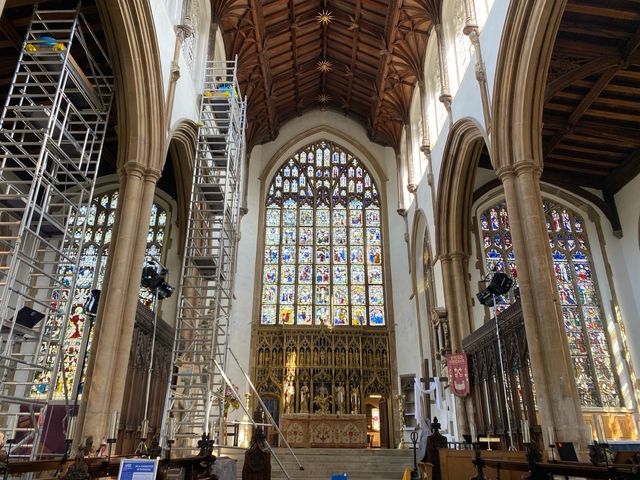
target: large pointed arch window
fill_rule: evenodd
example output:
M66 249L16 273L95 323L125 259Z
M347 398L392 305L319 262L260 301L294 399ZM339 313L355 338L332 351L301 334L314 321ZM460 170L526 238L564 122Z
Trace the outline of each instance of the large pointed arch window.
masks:
M612 355L606 333L604 317L597 291L592 259L584 222L581 216L564 206L545 200L543 205L563 318L578 391L582 405L590 407L621 407L617 377L614 372ZM504 201L490 206L480 214L480 223L485 265L489 268L507 273L517 280L516 260L512 244L506 205ZM504 310L514 298L506 296L499 299L498 311Z
M385 322L381 212L379 192L371 175L359 160L337 145L321 140L304 148L284 163L276 173L269 188L266 201L265 232L260 323L264 325L357 325L384 326Z
M76 392L81 394L84 381L84 369L91 344L93 333L91 326L94 319L85 312L84 306L91 294L92 289L101 289L106 269L109 247L112 237L119 196L116 190L97 196L90 207L81 213L87 216L87 225L84 231L84 240L77 275L73 267L67 267L58 273L63 276L65 285L71 285L74 275L76 279L76 286L71 308L71 314L65 332L61 332L62 319L56 315L50 317L51 338L63 338L63 368L52 396L56 400L61 400L68 396L72 398ZM146 256L160 261L168 222L168 213L158 204L154 202L149 223L146 252ZM51 379L47 370L36 374L30 396L39 398L47 395L51 384ZM63 310L63 305L68 299L68 290L58 290L54 292L51 310ZM154 298L147 289L140 287L139 299L148 309L153 309ZM83 235L82 226L77 225L74 237L79 238ZM77 221L70 217L69 224L73 226ZM44 360L51 364L54 358Z

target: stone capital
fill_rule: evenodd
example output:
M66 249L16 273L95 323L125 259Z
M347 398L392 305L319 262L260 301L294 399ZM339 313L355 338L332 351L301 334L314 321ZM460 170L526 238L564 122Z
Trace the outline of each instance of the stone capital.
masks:
M157 182L161 176L162 172L158 169L153 167L150 167L145 170L144 175L144 180L148 182L157 183Z
M132 177L132 176L140 178L144 177L147 169L145 165L139 163L134 160L126 161L118 170L119 177Z
M447 254L441 254L436 258L443 264L447 264L451 263L451 258L450 254L446 253Z
M175 29L177 38L179 43L182 43L183 40L194 34L194 30L192 26L185 24L179 24L181 25L176 25Z
M444 91L439 97L439 101L444 104L445 108L447 112L451 113L451 109L452 97L447 91Z
M420 151L427 157L429 157L431 154L431 149L430 145L426 144L424 144L420 146Z
M409 183L407 186L408 191L411 193L415 193L417 190L418 186L412 183Z
M522 162L518 162L514 165L515 173L518 177L524 175L528 174L532 174L539 179L542 173L542 167L532 160Z
M477 41L477 39L479 35L479 27L475 23L471 22L465 25L463 29L463 34L464 34L470 37L471 41ZM471 37L475 37L475 39L473 38Z
M500 166L496 169L496 174L502 183L504 183L507 178L515 177L515 170L514 166L509 164L510 165L506 165Z
M162 172L159 169L143 165L135 161L129 161L117 170L120 177L136 177L142 179L146 182L156 183L160 177Z
M450 252L449 255L453 262L459 260L464 261L468 260L469 256L469 254L465 252L459 251L453 251L455 252Z

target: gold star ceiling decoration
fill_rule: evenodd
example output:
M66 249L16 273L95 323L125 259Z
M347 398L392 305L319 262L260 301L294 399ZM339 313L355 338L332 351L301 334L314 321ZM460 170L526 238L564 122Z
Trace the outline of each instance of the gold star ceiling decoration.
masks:
M317 14L316 17L317 20L320 25L327 25L332 21L334 17L331 11L327 10L323 10Z
M332 70L332 62L325 59L324 59L317 62L317 66L316 69L322 73L326 73Z
M326 104L331 98L328 94L324 93L322 93L317 96L317 100L322 104Z

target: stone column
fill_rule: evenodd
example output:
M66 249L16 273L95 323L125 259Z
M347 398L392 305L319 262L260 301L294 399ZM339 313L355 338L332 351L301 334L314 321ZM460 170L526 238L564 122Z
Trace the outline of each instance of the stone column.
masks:
M425 157L427 164L427 183L430 189L432 206L432 209L435 209L436 201L436 194L434 186L434 178L432 164L430 142L429 124L426 95L427 95L426 87L423 79L418 81L420 102L420 111L422 122L421 143L420 150Z
M504 188L513 244L516 256L522 308L527 336L530 359L543 438L548 444L548 427L555 428L555 439L574 442L580 450L584 450L587 442L587 430L583 419L560 306L542 203L539 182L541 170L532 160L498 168L497 172Z
M398 205L397 210L398 214L403 215L405 214L407 208L406 199L404 189L403 170L401 153L400 155L399 151L396 155L396 167L397 185Z
M463 336L468 334L468 326L465 331L462 327L463 322L460 316L462 310L459 306L460 298L459 288L460 280L455 278L459 276L460 254L455 253L441 256L440 261L441 261L445 301L447 308L450 338L451 348L451 353L457 353L462 352L462 340ZM458 427L460 432L465 434L469 434L469 425L468 420L467 407L464 399L454 395L456 410L456 415ZM464 316L469 317L467 312Z
M442 102L450 116L451 114L451 107L452 97L450 92L447 61L445 48L444 37L442 30L442 25L439 23L435 23L434 27L438 44L438 59L440 75L441 90L439 98L440 102Z
M115 226L109 253L109 263L103 284L91 354L87 371L79 418L84 418L83 425L78 428L77 441L92 435L96 443L107 436L108 420L111 411L121 411L126 379L126 367L128 363L137 307L141 274L144 259L148 226L156 185L160 172L130 161L120 171L119 203Z
M415 179L415 169L413 151L412 135L411 128L411 124L408 119L404 125L405 133L405 153L407 161L406 163L407 173L407 188L410 193L414 193L416 191L417 187Z
M480 44L480 30L477 24L475 12L475 5L473 0L465 0L465 8L466 16L465 25L462 32L469 37L475 52L476 56L475 73L480 91L486 132L490 134L491 128L491 106L485 65Z

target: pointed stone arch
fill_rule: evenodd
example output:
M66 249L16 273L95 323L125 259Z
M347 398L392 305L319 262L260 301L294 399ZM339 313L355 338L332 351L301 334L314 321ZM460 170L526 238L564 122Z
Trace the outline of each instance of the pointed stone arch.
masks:
M160 173L164 164L165 126L166 118L163 79L159 48L150 2L143 0L120 1L98 0L97 4L104 28L115 79L117 114L117 129L119 138L117 163L119 168L123 168L126 164L134 163Z
M192 121L186 120L179 123L172 131L169 143L168 152L168 156L172 161L175 174L175 180L177 191L177 223L180 234L178 251L182 253L186 236L187 220L188 216L193 169L195 164L195 155L197 140L197 126Z
M494 88L492 115L494 125L491 152L495 168L533 162L537 168L542 169L542 118L546 80L555 39L566 4L566 0L523 0L510 4L505 23L498 57Z
M485 144L485 135L480 125L471 119L462 119L453 126L446 143L443 155L443 163L440 171L436 204L436 254L440 256L457 252L470 253L470 240L469 223L473 192L474 179L480 154Z

